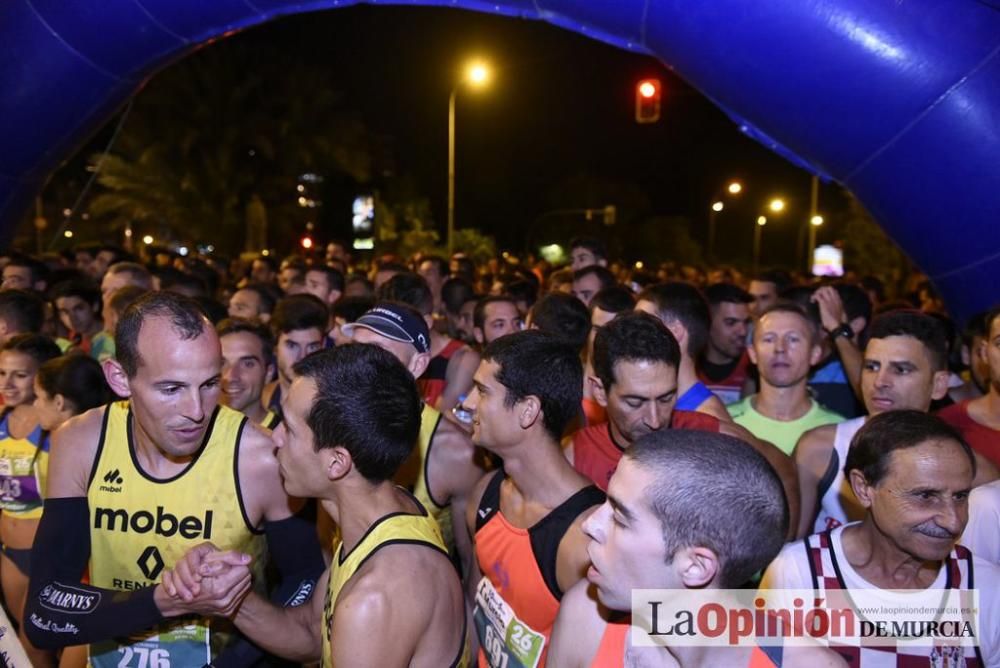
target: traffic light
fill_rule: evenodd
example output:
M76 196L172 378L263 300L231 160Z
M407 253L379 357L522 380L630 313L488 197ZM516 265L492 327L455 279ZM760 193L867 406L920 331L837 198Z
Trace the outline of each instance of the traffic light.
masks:
M636 104L635 117L637 122L641 124L653 123L658 121L660 117L661 105L661 83L659 79L644 79L639 81L636 87Z

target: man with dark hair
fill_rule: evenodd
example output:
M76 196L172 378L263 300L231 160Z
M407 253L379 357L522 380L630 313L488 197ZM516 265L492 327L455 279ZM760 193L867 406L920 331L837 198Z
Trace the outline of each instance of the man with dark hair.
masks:
M254 422L273 431L280 422L279 414L266 408L262 401L262 393L268 379L275 372L275 363L271 333L265 325L247 320L226 318L215 327L220 341L223 362L221 380L222 397L221 403L246 415Z
M702 293L692 284L681 282L670 282L649 286L639 294L636 310L645 312L660 319L673 335L680 346L681 358L678 370L678 390L677 409L692 410L705 413L724 421L732 421L723 403L698 379L695 362L699 357L707 344L710 326L710 314L708 305Z
M143 265L133 262L119 262L110 266L101 280L101 290L102 298L106 300L114 291L126 286L136 286L148 291L153 290L153 277L149 270Z
M0 290L0 345L16 334L39 333L44 322L45 302L38 295L31 291L14 289Z
M421 415L421 424L412 466L404 466L396 480L412 488L416 497L440 525L446 547L457 550L463 573L467 571L471 558L471 540L464 524L468 497L485 470L465 429L444 418L440 411L425 403ZM375 345L391 352L418 379L426 371L429 361L429 331L421 314L407 304L384 302L376 305L354 322L344 326L344 332L356 342Z
M2 271L2 282L0 282L0 289L6 290L11 289L32 290L39 293L44 293L47 287L47 279L49 272L45 264L26 255L14 254L9 259Z
M482 298L477 302L473 315L473 330L475 338L480 347L484 347L502 336L523 330L523 316L512 297L501 295L489 295Z
M989 334L989 329L986 320L989 312L982 312L974 315L969 319L961 334L961 345L960 352L962 364L967 368L967 377L962 385L950 388L948 396L954 403L958 403L981 397L989 391L989 362L986 354L987 338Z
M279 269L279 264L273 256L264 254L258 256L252 261L249 282L268 284L275 284Z
M265 324L269 322L277 301L274 293L269 285L257 283L249 283L232 294L228 304L228 313L230 317L255 320Z
M874 318L864 353L861 383L864 402L870 416L894 410L928 410L933 399L942 397L947 391L946 341L940 323L931 317L916 311L892 311ZM804 511L797 535L801 537L859 519L863 513L853 495L843 469L852 439L865 422L865 416L837 424L818 427L805 433L795 446L794 457L798 473Z
M577 470L605 490L622 456L634 442L645 434L670 429L707 431L727 434L748 442L770 461L785 482L794 518L798 508L794 467L791 461L771 444L758 441L742 427L699 412L676 409L677 371L681 354L677 341L659 320L645 313L637 312L621 315L602 328L595 339L594 376L588 379L598 401L607 410L608 424L592 425L574 434L563 453Z
M544 665L549 639L562 594L583 577L589 563L581 523L604 498L602 493L569 465L560 452L559 441L567 425L578 413L581 399L582 369L577 353L560 339L539 331L523 331L496 339L486 348L475 376L475 388L464 405L473 412L473 442L503 459L503 469L483 477L471 495L467 515L468 530L473 537L475 564L466 581L475 604L474 619L480 642L480 665L505 666L513 657L523 665Z
M441 290L443 307L449 336L459 339L471 346L475 344L474 327L473 323L475 306L479 298L473 285L465 279L460 277L451 277L444 282Z
M113 244L103 244L98 247L97 252L90 266L92 278L99 283L110 266L118 262L135 260L133 256L122 248Z
M791 455L797 442L804 432L816 427L843 421L843 417L824 408L808 394L807 383L811 366L819 360L822 351L816 324L798 304L780 301L760 314L754 329L752 345L748 348L749 360L756 366L760 379L760 388L758 392L728 406L729 411L736 423L746 428L757 437L773 443L785 454Z
M607 250L605 244L596 238L590 237L578 237L571 240L569 245L571 262L571 267L574 271L578 271L589 266L598 265L603 267L607 265Z
M590 326L585 357L583 399L583 410L587 425L592 425L607 422L607 418L605 410L596 400L593 395L593 389L589 379L593 374L593 347L596 333L619 314L633 311L635 304L635 298L631 291L621 285L615 285L598 292L591 301L589 309L590 313Z
M95 343L99 343L98 336L104 328L101 316L102 302L98 290L90 284L71 281L64 281L54 286L50 296L58 318L68 331L67 338L70 346L97 359L104 350L95 350Z
M530 310L526 322L527 329L538 329L561 338L582 356L585 349L590 330L590 317L587 309L578 298L561 293L550 293L541 298Z
M283 576L273 595L277 601L301 602L309 596L323 567L313 526L292 516L298 505L283 492L270 437L240 413L218 405L221 361L219 339L195 302L178 295L162 292L148 294L127 309L116 328L118 359L105 362L105 375L114 393L128 399L91 410L71 420L53 434L45 509L37 535L25 615L27 635L36 646L48 649L90 643L90 666L118 666L124 656L152 655L169 664L189 666L211 664L226 649L218 665L251 665L261 653L246 643L229 644L233 637L224 624L208 624L204 614L231 614L252 583L246 573L212 583L184 601L159 582L164 568L172 568L188 550L209 541L220 549L262 556L266 537L269 557ZM89 562L89 585L79 582ZM265 564L253 564L259 578Z
M468 666L470 658L462 585L446 553L437 525L417 499L393 483L393 476L410 455L422 421L420 396L411 375L392 354L373 345L352 345L329 349L304 359L295 366L295 378L284 401L285 420L274 434L285 490L299 497L317 498L339 527L332 564L318 582L323 592L308 604L290 610L275 607L256 594L248 595L234 616L236 626L259 645L277 655L302 663L322 662L322 666ZM175 571L164 574L164 582L185 592L233 571L247 573L245 555L224 554L207 544ZM378 643L372 632L387 640Z
M717 283L706 288L705 295L710 308L711 322L707 344L698 364L698 378L727 405L737 402L747 378L750 363L747 352L747 338L751 320L749 304L753 302L753 297L741 288L731 283Z
M940 417L957 428L978 454L989 461L995 467L1000 468L1000 307L989 312L985 318L987 333L983 351L988 367L988 390L983 396L952 405L939 412Z
M328 309L318 298L308 294L300 294L283 298L277 304L269 324L275 344L275 353L277 372L277 378L266 386L263 392L262 400L267 409L280 415L281 400L293 380L293 366L307 355L323 348L329 319Z
M555 627L549 665L571 668L677 665L684 666L773 666L763 648L684 646L668 642L663 646L641 647L629 641L631 618L620 614L632 611L632 592L643 589L702 590L731 589L743 586L780 551L789 525L789 513L780 481L767 461L744 442L721 434L674 430L654 432L644 435L628 449L610 482L607 501L583 523L592 564L585 581L580 582L564 595ZM785 665L837 666L834 655L816 648L784 649ZM747 509L753 509L753 521L747 521Z
M334 346L343 345L351 342L351 337L343 331L344 326L355 321L375 305L374 299L367 297L354 297L344 296L333 305L330 310L330 317L331 327L328 333L328 340L333 342Z
M381 286L377 292L380 301L395 301L405 303L417 309L422 315L430 332L429 348L431 356L427 369L418 381L425 402L450 417L452 409L460 403L461 398L467 395L472 386L472 377L479 362L479 355L459 339L452 339L446 334L434 330L433 296L427 283L420 275L410 272L400 272Z
M340 298L344 291L345 285L344 275L339 270L327 265L313 265L306 270L304 276L305 291L319 298L325 305L332 306Z
M792 278L784 271L773 270L760 273L750 281L748 292L752 298L751 309L752 314L756 317L769 307L777 302L781 293L792 286Z
M916 607L930 606L940 612L919 618L941 622L941 627L967 620L945 611L941 590L967 591L974 587L980 591L977 635L969 642L957 642L958 633L946 638L933 631L880 637L881 643L858 646L836 645L835 650L857 668L891 665L1000 665L1000 597L995 595L1000 583L1000 570L957 544L967 522L968 496L976 476L976 457L960 435L942 420L918 410L892 410L871 417L853 438L844 468L853 494L863 509L862 520L826 530L785 547L766 572L762 589L813 589L817 600L838 600L855 607L858 618L864 618L872 601ZM887 590L912 590L894 599Z
M596 294L602 290L615 286L617 282L614 275L606 267L594 264L575 271L574 270L572 282L572 294L580 300L589 309L591 301Z
M292 285L304 285L305 274L307 269L305 262L302 258L296 255L292 255L282 261L279 270L277 278L278 286L285 295L292 294Z

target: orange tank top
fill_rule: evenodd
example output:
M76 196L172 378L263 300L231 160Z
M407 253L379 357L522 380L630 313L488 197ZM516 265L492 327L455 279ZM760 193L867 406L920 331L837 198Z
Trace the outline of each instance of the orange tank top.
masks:
M623 668L625 652L627 645L631 623L630 615L615 621L609 621L606 626L597 651L591 663L591 668ZM763 648L755 645L752 650L747 668L781 668L783 651L781 646Z
M591 426L601 424L607 422L607 416L605 408L594 399L584 398L582 401L582 410L586 420L586 425Z
M577 471L588 478L603 491L607 490L608 484L624 452L624 447L617 444L612 437L609 423L591 426L578 431L572 436L574 466ZM715 417L702 413L693 411L675 410L671 417L670 428L714 432L719 432L721 422Z
M590 507L604 502L604 493L592 486L585 487L574 494L529 529L523 529L510 524L500 510L500 487L506 476L501 468L489 482L478 507L475 534L475 554L483 576L477 588L474 619L480 642L479 666L533 667L544 666L549 641L562 594L556 578L558 547L563 536L579 515Z

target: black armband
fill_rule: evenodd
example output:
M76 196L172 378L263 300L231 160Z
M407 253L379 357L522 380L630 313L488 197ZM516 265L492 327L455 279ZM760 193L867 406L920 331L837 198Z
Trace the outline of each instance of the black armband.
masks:
M154 587L128 592L105 589L82 584L81 579L90 556L89 509L86 497L45 499L44 509L32 550L32 567L23 621L27 637L37 648L50 649L108 640L155 626L164 617L154 602Z
M307 502L303 510L287 519L264 523L270 561L268 573L275 573L277 578L269 598L276 605L283 607L296 607L307 602L313 594L316 584L326 567L319 544L316 529L314 502ZM240 636L218 656L212 664L217 668L244 668L252 665L265 656L265 652L244 636ZM291 665L269 656L269 665Z

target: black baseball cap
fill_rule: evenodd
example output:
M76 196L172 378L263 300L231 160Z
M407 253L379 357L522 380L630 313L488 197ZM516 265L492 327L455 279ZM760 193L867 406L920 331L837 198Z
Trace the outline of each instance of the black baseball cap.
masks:
M349 336L353 336L353 332L357 328L367 329L395 341L412 344L420 354L429 352L430 346L429 331L425 320L415 310L399 304L383 302L378 304L366 312L356 321L342 326L342 331Z

